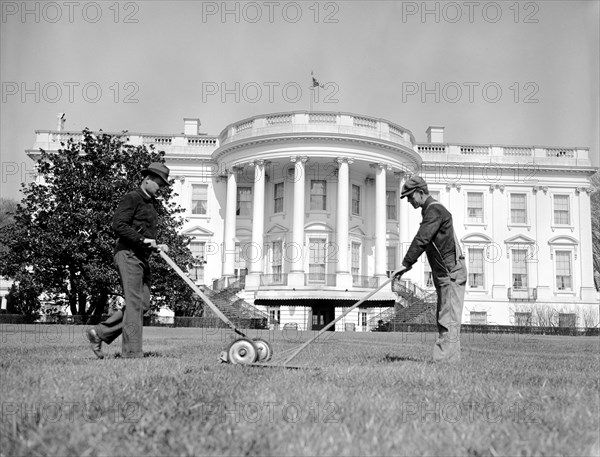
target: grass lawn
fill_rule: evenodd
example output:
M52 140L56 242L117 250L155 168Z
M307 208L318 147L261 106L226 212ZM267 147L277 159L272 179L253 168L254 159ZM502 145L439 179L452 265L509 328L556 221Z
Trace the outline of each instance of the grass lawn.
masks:
M2 417L0 427L0 456L37 455L83 456L148 455L373 455L550 456L560 455L587 456L599 454L599 338L462 334L463 361L451 366L430 364L434 334L382 333L332 333L308 347L292 363L309 367L304 370L246 367L218 363L218 356L231 337L231 332L217 329L144 328L144 359L126 360L116 356L120 351L120 339L107 348L107 359L96 360L83 335L84 326L1 326L0 341ZM272 343L276 356L308 339L311 333L277 331L260 334Z

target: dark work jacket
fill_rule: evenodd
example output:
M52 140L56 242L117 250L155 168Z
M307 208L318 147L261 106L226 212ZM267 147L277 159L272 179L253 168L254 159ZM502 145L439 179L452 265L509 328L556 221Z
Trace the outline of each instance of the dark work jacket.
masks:
M126 194L121 201L113 217L112 225L112 229L118 237L114 252L116 253L122 250L132 250L139 259L143 260L147 260L152 251L143 242L145 238L156 239L157 229L156 230L157 214L154 204L156 199L148 196L139 188Z
M419 229L410 246L402 262L405 267L411 268L413 264L417 262L418 259L425 251L431 268L432 274L436 277L441 277L448 276L448 273L453 270L457 263L456 254L455 236L453 226L452 215L443 205L439 204L431 205L435 200L430 196L424 203L422 207L422 215L423 219L420 225Z

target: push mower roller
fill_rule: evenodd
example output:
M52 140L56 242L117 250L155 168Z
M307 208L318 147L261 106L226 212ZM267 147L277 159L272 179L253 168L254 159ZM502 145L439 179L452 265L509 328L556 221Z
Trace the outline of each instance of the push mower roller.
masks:
M233 341L226 350L221 352L220 357L221 361L234 364L260 366L267 367L267 366L291 368L304 368L288 364L309 345L320 337L324 332L328 330L352 311L391 282L392 282L396 274L393 274L377 288L367 294L334 320L328 324L318 333L299 347L284 351L281 354L293 352L280 363L265 363L272 359L273 353L272 347L268 341L258 338L252 339L248 337L231 322L222 312L194 283L163 250L159 250L160 255L171 267L210 308L225 324L242 338Z

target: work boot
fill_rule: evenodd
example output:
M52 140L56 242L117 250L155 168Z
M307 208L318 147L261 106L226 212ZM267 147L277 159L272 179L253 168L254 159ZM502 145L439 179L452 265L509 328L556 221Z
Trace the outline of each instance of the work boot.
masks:
M448 334L444 334L439 336L435 344L433 351L433 361L437 363L452 363L459 362L461 357L460 340L449 338Z
M102 341L98 335L96 330L94 327L90 327L87 331L87 337L91 344L91 348L94 353L99 359L103 359L104 355L101 349Z

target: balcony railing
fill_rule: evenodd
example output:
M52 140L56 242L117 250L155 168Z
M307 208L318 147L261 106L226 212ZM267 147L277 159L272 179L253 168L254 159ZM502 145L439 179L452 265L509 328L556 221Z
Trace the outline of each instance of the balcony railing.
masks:
M336 276L337 275L333 274L309 273L305 275L305 286L311 285L332 286L336 286Z
M371 276L353 275L353 287L364 288L374 288L378 287L379 283L379 278Z
M417 152L428 162L435 161L449 162L464 161L471 163L491 164L512 164L519 163L541 165L591 166L588 148L564 148L533 146L474 145L434 143L422 143L416 145Z
M410 131L398 125L383 119L357 115L350 113L295 111L294 112L276 113L261 115L239 121L226 127L219 136L219 144L223 146L235 141L251 137L275 134L286 134L290 133L297 134L307 133L342 134L352 134L384 140L402 145L412 150L414 146L414 137Z
M260 286L284 286L288 284L288 274L279 273L281 274L264 274L260 276Z
M537 298L537 288L508 288L508 299L516 301L535 301Z

